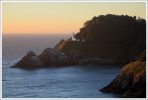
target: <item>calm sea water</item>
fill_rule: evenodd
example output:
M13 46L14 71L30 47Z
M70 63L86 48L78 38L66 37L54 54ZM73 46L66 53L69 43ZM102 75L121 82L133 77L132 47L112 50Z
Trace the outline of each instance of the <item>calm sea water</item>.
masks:
M68 98L66 97L75 98L79 97L82 98L99 98L99 97L103 98L118 97L117 95L102 93L98 90L110 83L113 78L118 74L121 68L120 66L102 65L87 65L72 66L60 68L46 68L35 70L26 70L14 68L10 68L10 66L17 62L20 58L24 56L29 50L33 50L39 54L40 53L46 48L49 47L53 47L60 39L64 38L68 38L70 36L65 35L57 36L52 35L36 36L15 36L11 35L13 36L3 36L3 77L2 81L3 83L3 87L2 96L10 98L14 97L27 98L27 97L32 98L38 98L42 97L53 98L59 97Z

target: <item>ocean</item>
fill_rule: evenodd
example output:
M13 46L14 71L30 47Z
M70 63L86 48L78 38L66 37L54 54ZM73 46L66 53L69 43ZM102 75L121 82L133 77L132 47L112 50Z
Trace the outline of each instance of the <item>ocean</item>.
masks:
M70 37L70 35L60 34L56 35L51 34L47 35L3 35L3 45L2 72L2 97L5 98L115 98L120 96L109 93L103 93L99 91L102 88L111 82L116 76L119 72L122 66L118 65L82 65L72 66L57 68L45 68L34 70L27 70L16 68L10 68L10 66L14 64L24 56L27 52L31 50L37 52L35 53L39 54L46 48L54 47L61 39L66 39Z

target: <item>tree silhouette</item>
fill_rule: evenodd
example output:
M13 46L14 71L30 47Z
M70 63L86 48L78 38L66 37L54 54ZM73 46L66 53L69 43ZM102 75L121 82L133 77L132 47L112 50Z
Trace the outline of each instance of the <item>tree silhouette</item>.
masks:
M86 57L86 55L89 56L106 57L115 58L119 60L127 59L132 59L137 56L137 54L141 52L141 50L145 49L146 47L146 21L140 17L124 15L118 15L108 14L106 15L101 15L93 17L92 19L85 22L84 25L79 31L75 36L76 40L81 41L79 42L83 41L81 51Z

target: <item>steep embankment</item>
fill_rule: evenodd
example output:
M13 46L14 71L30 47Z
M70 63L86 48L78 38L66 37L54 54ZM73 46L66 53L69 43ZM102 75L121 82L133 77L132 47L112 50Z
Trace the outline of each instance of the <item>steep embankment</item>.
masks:
M136 60L124 66L118 76L108 85L102 89L100 90L103 92L112 92L117 94L121 94L124 97L146 97L146 51L142 51L144 52L137 58L136 59Z

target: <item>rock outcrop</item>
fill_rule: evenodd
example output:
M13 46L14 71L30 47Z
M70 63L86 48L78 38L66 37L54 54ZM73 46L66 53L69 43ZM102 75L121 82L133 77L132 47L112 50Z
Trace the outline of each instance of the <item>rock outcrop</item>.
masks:
M41 59L40 59L38 55L36 55L33 51L29 51L21 60L11 67L15 67L26 68L31 68L40 67L44 66L44 64Z
M33 51L29 51L21 60L11 67L26 68L35 68L48 67L63 66L72 65L76 63L76 61L74 60L69 59L65 54L60 51L56 49L50 48L48 48L44 50L40 55L36 55Z
M68 59L67 58L62 52L61 52L57 50L51 48L47 48L47 50L46 48L40 56L39 54L39 58L43 61L45 65L50 65L60 63Z
M121 94L123 98L124 97L146 97L146 63L145 59L146 55L145 52L144 54L145 50L140 57L136 58L136 61L134 61L124 66L118 76L108 85L99 91L106 92L112 92L117 94Z
M44 62L45 66L53 66L51 65L56 66L65 66L74 64L76 62L73 60L69 60L71 59L67 57L64 53L59 50L51 48L47 48L47 50L46 48L40 56L39 54L39 58Z

